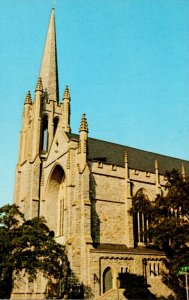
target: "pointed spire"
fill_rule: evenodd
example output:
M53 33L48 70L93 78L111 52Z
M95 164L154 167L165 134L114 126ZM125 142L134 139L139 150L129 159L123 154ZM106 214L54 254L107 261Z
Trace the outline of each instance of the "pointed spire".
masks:
M55 22L54 9L52 9L46 40L45 48L44 50L42 62L40 72L40 76L42 79L44 90L46 89L48 93L49 97L49 99L55 101L59 102L59 97L58 76L57 58L56 43L56 33Z
M42 92L43 92L43 86L41 78L39 77L36 87L35 92L39 91Z
M24 104L31 104L32 102L31 94L30 91L28 91L26 97Z
M63 100L64 99L70 99L70 94L69 89L67 84L64 92Z
M88 126L86 118L86 115L84 114L83 113L81 121L80 126L79 132L83 131L88 132Z

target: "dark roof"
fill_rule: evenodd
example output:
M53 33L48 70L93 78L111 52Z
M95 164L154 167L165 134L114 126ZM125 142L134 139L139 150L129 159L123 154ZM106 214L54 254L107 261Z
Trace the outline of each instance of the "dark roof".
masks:
M159 171L161 174L165 174L166 171L170 171L174 168L181 172L182 163L184 163L187 175L189 175L189 161L179 159L146 151L137 149L130 147L122 145L95 139L89 137L88 142L88 159L91 160L102 161L106 163L124 167L124 155L127 150L128 156L129 168L146 171L154 172L155 159L158 161ZM78 134L66 133L70 139L74 139L78 140L79 138Z

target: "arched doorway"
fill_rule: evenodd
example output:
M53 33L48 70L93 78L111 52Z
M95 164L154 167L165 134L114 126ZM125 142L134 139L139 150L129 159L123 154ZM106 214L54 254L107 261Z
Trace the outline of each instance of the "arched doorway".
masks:
M110 267L108 267L104 270L103 275L103 293L104 293L113 288L113 276L112 271Z
M47 223L50 229L54 231L56 237L64 234L64 206L66 194L66 185L65 180L66 182L65 174L61 166L60 165L56 165L50 176L49 182L48 182L45 205L45 217L47 221Z

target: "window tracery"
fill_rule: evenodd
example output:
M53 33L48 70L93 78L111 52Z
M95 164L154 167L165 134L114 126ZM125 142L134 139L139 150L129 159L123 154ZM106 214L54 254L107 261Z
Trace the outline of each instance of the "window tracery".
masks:
M148 242L150 242L147 236L146 232L149 226L150 217L146 212L146 208L148 204L149 200L149 199L144 189L140 189L136 194L134 198L133 204L134 208L134 235L135 245L142 246Z

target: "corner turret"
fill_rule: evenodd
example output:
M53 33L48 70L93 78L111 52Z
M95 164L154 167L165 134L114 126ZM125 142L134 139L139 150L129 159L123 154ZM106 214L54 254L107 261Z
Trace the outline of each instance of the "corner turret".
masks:
M63 127L65 132L71 132L70 123L70 103L71 99L69 89L67 84L66 86L63 97Z
M42 80L43 79L39 78L37 83L35 91L35 95L33 111L33 126L32 145L32 155L31 157L32 161L35 160L36 156L39 155L40 150L41 138L41 115L42 103L43 87Z
M18 163L23 163L27 158L28 147L29 137L28 139L29 133L30 114L30 113L32 105L32 100L30 91L28 91L25 98L23 114L22 123L22 128L20 134L20 141L19 156Z
M80 125L79 133L80 131L79 140L79 147L80 161L80 165L82 171L85 167L87 160L87 152L88 134L88 126L86 116L87 115L83 114L82 117Z
M88 126L85 112L82 116L82 119L81 120L79 132L80 132L80 136L81 138L81 134L83 137L85 136L87 140L88 134ZM85 132L85 134L82 134L83 133L81 132Z
M43 86L41 77L38 78L40 79L38 79L36 87L35 92L43 92Z

